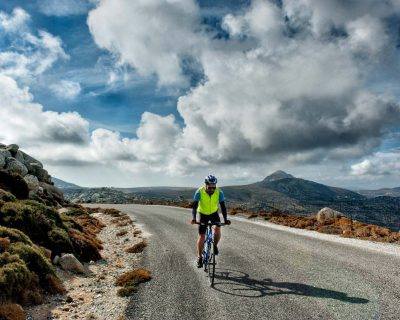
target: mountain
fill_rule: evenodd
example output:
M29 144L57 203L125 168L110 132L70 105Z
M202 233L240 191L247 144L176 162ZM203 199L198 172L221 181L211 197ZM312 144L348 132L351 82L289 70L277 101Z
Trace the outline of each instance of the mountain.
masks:
M265 178L264 179L262 182L268 183L271 182L284 179L293 178L295 177L281 170L279 170L274 172L273 173Z
M57 178L53 177L51 178L54 183L55 186L63 190L66 189L83 189L83 187L77 185L72 183L67 182Z
M400 187L395 187L397 188L384 188L376 190L361 190L357 192L369 198L370 198L382 196L399 197L400 197Z
M347 200L361 200L365 198L364 196L352 191L340 188L332 187L304 179L296 178L293 176L282 171L277 171L264 179L263 181L255 183L256 186L260 186L261 188L270 189L285 195L296 200L306 202L318 202L320 201L325 202Z
M353 219L397 229L400 229L400 198L386 196L371 198L350 190L329 186L312 181L295 177L283 171L276 171L262 180L251 184L222 187L226 198L228 207L243 207L249 210L278 210L289 213L306 216L316 212L323 207L329 207L342 212ZM184 200L192 201L196 188L174 187L140 187L136 188L91 189L87 188L82 190L72 189L64 189L65 196L68 200L77 201L124 203L139 200L150 200L176 202Z

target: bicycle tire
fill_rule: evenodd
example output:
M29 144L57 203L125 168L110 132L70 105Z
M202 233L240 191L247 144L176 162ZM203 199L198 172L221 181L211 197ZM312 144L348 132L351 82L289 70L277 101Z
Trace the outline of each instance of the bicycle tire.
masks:
M205 252L203 256L205 258L203 259L204 271L207 272L208 270L210 257L211 251L211 245L206 240L205 245L205 249L204 247Z
M212 251L210 255L208 266L208 273L211 287L214 286L215 272L215 266L216 266L214 250L214 245L212 245Z

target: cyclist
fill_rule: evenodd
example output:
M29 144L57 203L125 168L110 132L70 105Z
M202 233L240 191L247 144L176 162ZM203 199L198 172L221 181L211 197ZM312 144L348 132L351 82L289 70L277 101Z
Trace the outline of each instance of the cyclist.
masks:
M194 195L194 201L192 211L192 217L191 224L196 224L196 215L198 211L200 218L199 235L197 242L197 267L200 268L203 266L202 255L204 244L206 229L206 225L209 221L213 223L220 223L220 218L218 212L218 204L220 204L225 224L230 224L230 222L227 218L227 213L223 191L216 187L217 179L214 175L208 175L205 179L205 185L199 188ZM214 253L218 255L218 243L221 237L221 231L219 226L214 226Z

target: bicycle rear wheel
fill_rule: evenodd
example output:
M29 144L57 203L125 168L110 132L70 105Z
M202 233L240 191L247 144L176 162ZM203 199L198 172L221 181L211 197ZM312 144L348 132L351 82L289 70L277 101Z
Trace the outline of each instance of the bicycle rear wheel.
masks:
M211 246L211 247L209 259L208 266L208 273L211 287L212 286L214 285L215 273L215 266L216 266L214 250L214 245Z

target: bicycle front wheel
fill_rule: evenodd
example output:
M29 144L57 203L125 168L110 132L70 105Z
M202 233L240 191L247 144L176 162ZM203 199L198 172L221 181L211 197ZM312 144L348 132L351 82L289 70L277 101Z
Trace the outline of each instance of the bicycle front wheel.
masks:
M208 266L208 273L211 287L212 286L214 286L215 272L215 266L216 266L214 250L214 245L211 246L209 261Z

